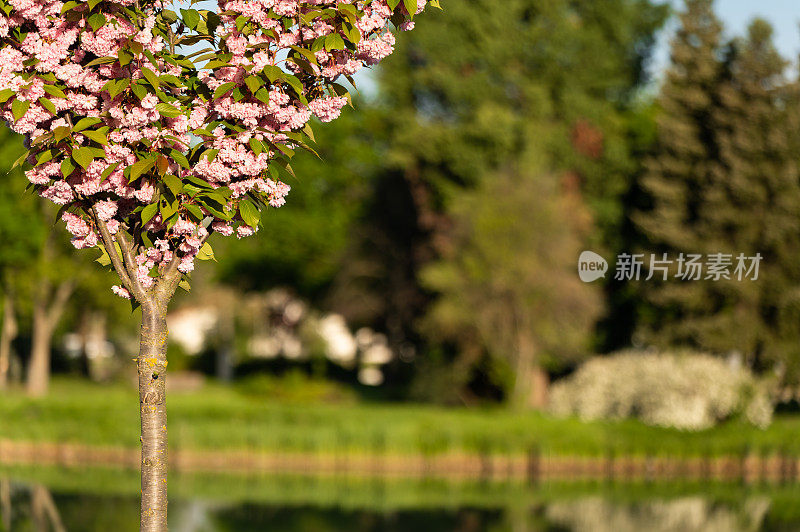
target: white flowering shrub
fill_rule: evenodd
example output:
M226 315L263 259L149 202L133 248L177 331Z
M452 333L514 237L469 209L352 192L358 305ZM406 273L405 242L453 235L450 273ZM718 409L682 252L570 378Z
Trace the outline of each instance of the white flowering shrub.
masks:
M550 412L561 416L576 415L585 420L614 419L635 417L650 425L676 428L686 430L701 430L739 414L756 426L764 428L771 423L773 406L766 386L758 381L749 370L734 367L723 360L709 355L689 352L667 353L648 353L636 351L625 351L610 356L594 358L583 365L576 373L551 387Z
M722 504L718 501L698 496L687 496L674 499L659 499L628 503L597 497L584 497L573 500L557 501L547 505L544 519L554 528L576 532L752 532L763 529L771 501L765 497L749 497L738 505Z

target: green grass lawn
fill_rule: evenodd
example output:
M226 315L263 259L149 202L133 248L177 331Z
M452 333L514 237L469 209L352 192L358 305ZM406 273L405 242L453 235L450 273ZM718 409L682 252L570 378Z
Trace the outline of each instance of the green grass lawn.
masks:
M170 445L174 448L203 450L236 449L320 452L386 452L408 454L430 454L446 451L513 453L535 450L558 455L604 456L610 454L673 456L740 455L746 453L765 454L780 453L800 456L800 416L779 416L768 430L760 430L735 420L710 430L692 433L648 427L633 420L587 423L572 419L555 419L539 413L517 413L498 408L472 409L392 404L287 404L261 398L238 388L208 385L199 392L170 393L168 400ZM90 384L83 381L56 379L47 398L34 401L15 391L0 397L0 438L137 447L139 435L137 395L132 386Z

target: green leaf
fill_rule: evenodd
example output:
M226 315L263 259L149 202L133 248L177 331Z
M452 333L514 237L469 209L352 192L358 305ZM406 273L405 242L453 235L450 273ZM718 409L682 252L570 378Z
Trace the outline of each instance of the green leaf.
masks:
M213 162L215 159L220 150L218 149L209 149L203 152L203 156L207 157L208 162Z
M299 53L307 60L312 64L317 65L318 63L317 59L314 53L306 48L304 48L297 46L291 46L291 49Z
M110 97L113 99L130 85L130 79L121 79L112 83L108 90Z
M177 14L174 11L170 10L162 10L161 13L162 18L167 22L171 24L172 23L176 22L178 18Z
M343 38L337 33L333 33L326 36L325 41L325 49L329 51L334 50L345 50L345 44Z
M204 216L202 210L196 205L192 204L185 205L187 210L197 222L203 221Z
M81 4L80 2L73 0L71 0L67 2L62 6L61 13L62 15L66 12L72 9L73 9Z
M30 107L30 102L26 100L26 101L15 99L12 103L12 113L15 119L16 120L20 120L25 114Z
M264 150L263 145L260 141L252 137L249 141L249 145L253 151L256 155L260 155Z
M12 170L21 165L25 162L30 155L30 150L29 150L25 152L13 163L13 164L11 168Z
M90 130L88 131L83 131L82 134L87 137L102 145L108 145L108 140L105 134L98 131Z
M60 126L55 129L53 133L54 133L54 138L56 142L59 142L71 134L71 130L68 126Z
M0 92L0 103L5 103L9 99L15 94L13 90L11 89L5 89L1 91Z
M196 28L201 19L199 12L193 9L186 10L180 9L181 13L184 24L188 27L194 29Z
M186 156L182 153L175 149L170 150L170 155L174 161L184 168L191 169L189 162Z
M108 166L103 172L101 176L101 182L105 181L116 169L120 166L121 162L117 162L112 165Z
M185 279L183 279L179 282L178 286L187 292L191 292L191 287L189 282Z
M140 84L136 83L131 86L131 88L133 92L137 97L140 100L144 99L147 95L147 93L148 93L146 88Z
M404 4L409 14L409 18L412 19L417 9L417 0L404 0Z
M181 192L183 188L183 184L177 176L169 174L163 177L163 181L172 193L176 196Z
M99 246L101 253L100 257L94 260L99 263L99 264L103 266L107 266L111 265L111 261L110 257L103 246Z
M196 255L197 259L202 260L212 260L216 261L215 256L213 250L211 246L208 242L205 242Z
M78 121L73 127L73 132L78 132L83 130L87 128L102 122L101 118L93 117L87 117Z
M129 182L132 182L136 180L153 167L155 163L155 159L151 158L139 160L130 167L130 175Z
M158 89L160 86L160 81L157 75L153 71L146 67L142 65L141 70L144 77L154 88Z
M37 166L45 163L51 161L54 156L56 151L52 150L48 150L39 154L37 158Z
M177 212L177 203L172 203L164 202L160 205L160 209L161 215L163 220L166 220L172 216Z
M241 32L244 27L249 21L248 17L242 16L240 14L240 16L236 18L235 23L237 30L237 31Z
M142 225L146 224L155 216L158 211L158 203L151 203L144 207L141 213L141 217Z
M283 77L285 73L278 67L274 65L266 65L261 71L266 75L270 82L274 82L274 81Z
M354 44L358 44L361 40L362 36L360 31L357 27L348 25L343 25L343 31L350 42Z
M387 3L390 9L393 11L400 2L400 0L387 0Z
M252 75L245 78L245 83L252 94L255 94L263 85L263 81L257 76L252 76Z
M315 139L313 130L311 126L310 122L309 122L304 126L303 131L308 137L312 142L316 142Z
M68 177L72 174L76 167L73 163L72 159L66 157L61 164L61 171L64 178Z
M246 224L253 228L257 227L260 221L260 211L248 200L241 200L239 203L239 212L241 217L245 224Z
M72 157L82 168L86 169L89 165L95 158L93 153L91 149L87 147L82 147L72 151Z
M299 79L296 76L288 74L284 76L285 81L292 87L299 96L303 96L303 86Z
M51 85L44 85L43 87L45 91L52 96L59 98L63 98L66 99L66 95L63 90L55 86Z
M262 88L257 91L254 95L256 98L264 103L268 104L270 103L269 96L269 91L264 88Z
M213 99L219 98L231 90L236 86L235 83L228 82L221 85L216 89L213 95Z
M53 115L57 115L57 111L53 103L48 99L43 97L39 97L38 103Z
M181 115L183 113L178 109L173 106L167 103L162 102L157 104L156 104L155 108L161 115L166 117L173 118Z
M211 60L206 63L205 68L209 69L213 69L223 67L230 66L230 65L227 61L215 60Z
M118 57L120 65L123 66L130 64L133 59L133 55L129 52L121 48L118 53Z
M193 183L198 186L202 188L209 189L215 188L209 183L195 176L189 175L186 180Z
M91 27L95 32L106 24L107 21L105 17L102 13L97 12L88 17L87 21Z
M154 55L149 50L143 49L143 53L150 63L156 68L158 68L158 63L156 60Z
M112 63L117 61L117 58L109 56L100 57L95 59L91 61L85 65L87 67L104 64Z

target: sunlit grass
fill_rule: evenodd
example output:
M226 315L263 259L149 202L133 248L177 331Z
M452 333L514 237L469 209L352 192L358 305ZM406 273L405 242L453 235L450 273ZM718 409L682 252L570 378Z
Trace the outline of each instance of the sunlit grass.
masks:
M386 452L396 454L433 454L450 451L490 453L521 453L536 452L564 455L606 456L610 455L707 456L754 454L788 454L800 456L800 416L779 416L768 430L761 430L735 420L713 429L694 433L648 427L634 420L586 423L575 419L556 419L543 414L514 412L499 407L474 409L392 404L279 404L233 387L209 385L196 392L171 393L168 399L170 444L175 448L206 450L227 449L320 452ZM133 386L88 384L80 380L56 380L47 399L28 399L19 391L0 397L0 438L132 447L139 446L138 398Z

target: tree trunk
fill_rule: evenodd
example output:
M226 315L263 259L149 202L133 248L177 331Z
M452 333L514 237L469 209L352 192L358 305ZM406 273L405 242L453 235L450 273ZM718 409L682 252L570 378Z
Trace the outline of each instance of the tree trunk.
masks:
M66 531L55 503L48 489L42 485L37 485L33 487L32 496L32 513L37 531L53 530L53 532L66 532ZM53 526L48 526L48 522Z
M47 289L43 286L41 295L35 299L34 305L32 331L33 337L30 363L28 372L27 389L28 395L35 397L40 397L46 394L49 388L50 366L50 361L52 338L74 286L72 282L64 282L59 285L48 308L47 299Z
M50 355L52 334L47 318L47 313L43 302L36 300L33 312L32 333L32 345L27 380L27 394L32 397L40 397L46 395L49 387L50 361Z
M518 337L518 342L516 372L516 376L513 394L513 405L519 409L542 409L546 406L549 383L549 378L547 374L539 365L535 344L525 332L519 332Z
M7 389L10 365L11 351L11 345L17 334L17 326L14 307L13 297L10 293L6 293L4 300L3 317L2 329L0 329L0 390Z
M235 335L234 308L232 304L229 308L225 308L219 318L218 331L218 345L216 351L216 364L215 372L217 377L221 382L228 383L233 379L233 369L234 351Z
M140 336L140 351L138 359L139 396L141 419L141 511L140 532L167 532L167 483L168 461L166 400L167 329L165 304L163 310L156 305L143 306Z
M0 516L2 516L2 523L4 530L10 532L12 523L12 514L11 491L10 481L6 478L0 478Z
M549 386L550 382L549 375L538 364L534 369L532 375L532 386L531 397L529 405L532 408L539 410L544 409L547 405L549 397Z

